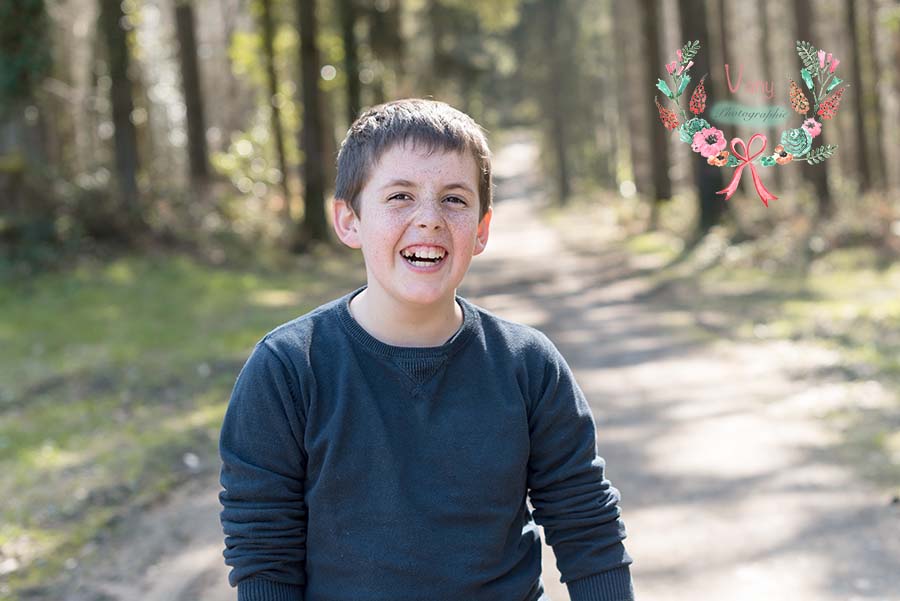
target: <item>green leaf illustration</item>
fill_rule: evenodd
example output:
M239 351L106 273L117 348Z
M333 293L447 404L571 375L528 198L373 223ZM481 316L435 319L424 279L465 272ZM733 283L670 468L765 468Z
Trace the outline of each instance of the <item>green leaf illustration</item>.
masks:
M691 79L690 76L685 75L682 79L679 85L678 90L676 95L681 96Z
M843 82L844 81L836 77L834 77L832 82L828 85L826 91L825 89L825 94L829 94L832 90Z
M801 76L804 82L810 90L814 90L813 82L809 71L804 67L801 71Z
M682 62L686 63L697 55L701 46L699 40L694 40L696 41L689 42L684 45L682 49Z
M675 97L668 86L666 82L659 78L657 86L665 95L671 99L674 99Z
M832 157L838 146L829 144L820 147L811 152L804 160L809 164L817 164L823 162L829 158Z
M816 72L818 65L817 49L807 41L796 41L796 49L803 65L809 72Z

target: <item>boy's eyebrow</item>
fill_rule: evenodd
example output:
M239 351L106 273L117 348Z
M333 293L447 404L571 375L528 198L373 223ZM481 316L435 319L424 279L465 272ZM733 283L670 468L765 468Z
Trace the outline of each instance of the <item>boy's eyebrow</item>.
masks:
M394 186L417 187L415 183L411 181L403 179L396 179L389 182L382 187L383 190ZM473 194L475 193L467 184L460 182L455 182L445 186L444 189L461 189Z

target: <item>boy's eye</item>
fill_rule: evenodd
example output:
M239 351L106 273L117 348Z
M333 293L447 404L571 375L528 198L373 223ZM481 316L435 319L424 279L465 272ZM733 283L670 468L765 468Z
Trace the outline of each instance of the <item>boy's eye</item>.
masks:
M464 199L458 196L449 196L444 199L455 204L459 204L464 206L468 204ZM398 193L389 197L389 200L411 200L411 197L406 193Z

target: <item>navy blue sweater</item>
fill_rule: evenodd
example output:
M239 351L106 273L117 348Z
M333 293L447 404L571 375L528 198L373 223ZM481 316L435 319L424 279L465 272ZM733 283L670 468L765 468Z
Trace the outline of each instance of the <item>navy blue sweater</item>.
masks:
M618 492L604 476L605 461L596 453L595 422L587 402L562 355L544 334L528 326L505 320L457 296L465 318L461 327L443 346L422 348L389 346L370 335L349 313L349 301L363 286L267 333L257 344L237 378L220 433L222 521L225 537L225 560L240 601L534 601L542 597L540 523L555 553L559 570L573 601L630 601L633 595Z

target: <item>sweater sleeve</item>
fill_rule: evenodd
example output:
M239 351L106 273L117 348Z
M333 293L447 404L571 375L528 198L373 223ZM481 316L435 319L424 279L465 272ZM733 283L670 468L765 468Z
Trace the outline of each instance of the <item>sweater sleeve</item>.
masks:
M299 387L281 359L264 339L257 344L236 380L221 430L219 446L222 463L220 481L223 489L218 496L223 507L220 517L225 536L224 562L231 567L229 583L238 588L238 601L302 601L306 576L304 567L306 554L307 512L304 497L305 454L303 448L304 421L298 408Z
M562 582L567 584L572 601L633 601L633 592L629 565L633 562L622 542L626 534L619 507L620 493L604 476L605 460L597 455L595 422L589 405L565 360L550 340L541 334L545 347L543 370L535 369L535 383L541 384L533 393L529 424L531 447L528 468L528 487L535 521L544 528L547 542L553 548Z

